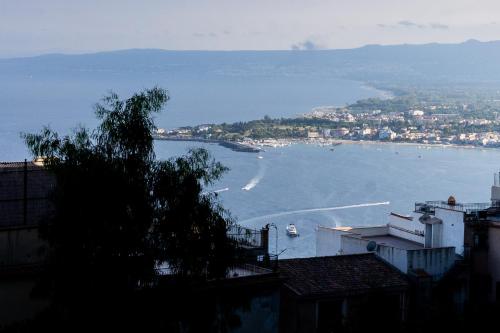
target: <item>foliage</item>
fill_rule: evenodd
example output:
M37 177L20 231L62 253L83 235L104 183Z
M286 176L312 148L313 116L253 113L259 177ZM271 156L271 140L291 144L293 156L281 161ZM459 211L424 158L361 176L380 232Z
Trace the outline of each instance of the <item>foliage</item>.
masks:
M203 194L202 187L218 180L227 169L213 160L207 151L200 149L191 150L187 155L164 161L156 161L153 148L154 114L160 112L169 98L166 90L154 88L136 94L124 101L113 92L94 108L101 123L94 131L78 127L72 135L62 137L47 127L37 134L24 134L25 141L34 156L44 156L46 167L55 174L57 181L52 197L55 208L54 214L41 229L41 236L49 242L48 270L45 281L56 302L70 309L81 308L86 301L94 297L102 302L116 300L133 291L152 284L159 273L158 266L167 266L170 273L185 279L223 278L233 262L237 245L226 235L233 221L217 200L214 194Z

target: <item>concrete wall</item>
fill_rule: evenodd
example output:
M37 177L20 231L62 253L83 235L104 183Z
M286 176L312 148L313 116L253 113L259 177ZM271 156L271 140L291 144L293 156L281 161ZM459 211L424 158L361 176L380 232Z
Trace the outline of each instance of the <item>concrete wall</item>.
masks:
M432 248L442 247L443 246L442 241L443 243L443 235L442 231L443 229L443 225L439 224L435 224L431 226L432 232Z
M236 328L230 329L229 332L234 333L251 333L255 332L264 333L274 333L279 331L279 312L280 294L278 290L273 291L259 293L252 298L248 306L238 308L234 311L241 321L241 326Z
M490 301L492 302L496 301L500 302L500 299L497 300L496 294L500 294L500 290L497 290L497 285L500 281L500 226L491 227L491 225L488 229L488 269L491 277L492 285L492 289Z
M435 210L435 216L443 221L442 228L442 236L441 247L455 247L456 254L463 255L464 249L464 213L462 212L445 209L437 208Z
M0 271L6 269L10 266L26 265L39 264L43 259L43 252L40 250L47 244L38 238L38 228L34 227L17 227L15 228L6 228L0 229Z
M355 236L346 235L342 237L341 238L341 242L342 254L354 254L367 253L367 245L369 241Z
M418 219L422 214L412 213L411 217L414 219L410 220L393 215L389 215L388 223L390 227L389 230L389 234L394 236L404 238L424 245L424 237L422 236L424 233L424 224L420 223Z
M447 272L452 268L455 263L455 248L451 247L444 248L439 248L415 250L411 250L407 251L408 270L422 269L429 274L432 275L434 280L438 280Z
M365 227L355 228L354 232L336 229L329 227L318 226L316 230L316 256L326 256L343 254L366 253L366 245L368 241L361 240L360 242L355 241L352 245L348 240L344 248L344 235L352 235L355 237L384 235L388 233L388 226Z
M407 250L401 249L396 248L383 245L378 245L376 253L379 257L383 259L387 262L395 267L403 273L407 274L408 266L408 257Z
M341 248L341 236L349 232L334 229L330 227L317 226L316 231L316 256L325 256L338 255Z

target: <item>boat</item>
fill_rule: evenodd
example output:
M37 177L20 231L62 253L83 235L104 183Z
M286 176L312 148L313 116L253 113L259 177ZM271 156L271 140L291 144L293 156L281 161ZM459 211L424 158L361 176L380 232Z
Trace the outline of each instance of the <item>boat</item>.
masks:
M261 155L257 156L258 159L263 159L263 156L259 156Z
M294 224L288 224L286 228L287 235L292 237L299 236L299 234Z

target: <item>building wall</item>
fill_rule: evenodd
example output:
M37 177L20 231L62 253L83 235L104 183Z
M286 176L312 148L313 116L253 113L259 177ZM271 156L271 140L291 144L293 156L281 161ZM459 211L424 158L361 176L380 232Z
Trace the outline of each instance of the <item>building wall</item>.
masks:
M232 333L251 333L255 332L264 333L277 333L279 329L279 313L280 293L277 289L264 292L255 293L247 306L238 308L234 311L241 321L241 326L228 330Z
M43 258L43 249L46 243L39 238L38 233L38 228L34 227L18 227L16 228L6 228L0 229L0 272L4 269L15 266L38 264L42 262Z
M394 236L404 238L416 242L420 244L424 244L424 237L422 236L424 233L424 224L420 223L418 219L421 215L415 213L410 216L414 219L410 220L404 218L392 215L389 215L388 224L389 222L389 234Z
M383 245L378 245L376 252L379 257L383 259L387 262L395 267L403 273L406 274L408 269L408 258L407 251L403 249L400 249Z
M10 166L0 165L0 213L0 227L26 225L37 225L44 216L48 215L53 210L49 200L49 194L55 183L54 176L41 167L36 166L31 163L13 163Z
M500 287L496 284L500 283L500 227L494 226L490 226L488 229L488 269L490 273L492 284L492 289L490 301L495 302L500 302L500 299L497 299L497 295L500 295L500 290L496 289Z
M414 250L408 250L408 270L413 269L421 269L433 276L433 280L438 280L447 272L452 268L455 263L455 249L452 247L440 248Z
M371 236L384 235L388 233L388 226L364 227L356 228L354 232L341 230L333 228L318 226L316 230L316 256L324 256L344 254L365 253L366 252L366 244L369 242L364 240L350 242L348 239L344 245L344 239L343 235L352 235L355 237L364 236L366 237ZM349 252L354 251L356 252Z
M335 229L328 227L318 226L316 229L316 256L325 256L338 255L341 248L341 236L348 233L348 232Z
M369 242L368 240L359 238L355 236L346 235L346 236L341 237L341 244L342 254L356 254L367 253L367 246Z
M463 255L464 251L464 213L462 212L445 209L437 208L435 210L435 216L443 221L442 228L442 238L441 247L455 247L456 254Z

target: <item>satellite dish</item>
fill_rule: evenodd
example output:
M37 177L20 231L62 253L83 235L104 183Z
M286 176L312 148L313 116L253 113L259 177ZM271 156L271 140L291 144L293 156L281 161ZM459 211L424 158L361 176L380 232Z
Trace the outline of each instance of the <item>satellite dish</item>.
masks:
M366 247L367 249L367 251L371 252L375 251L377 247L377 243L374 241L369 241Z

